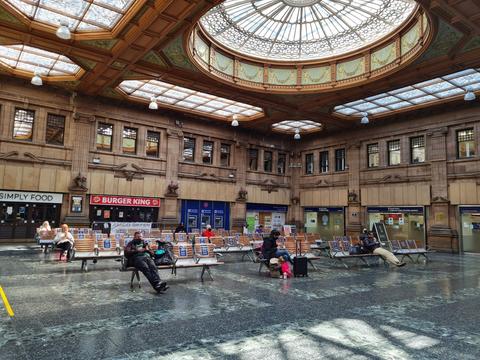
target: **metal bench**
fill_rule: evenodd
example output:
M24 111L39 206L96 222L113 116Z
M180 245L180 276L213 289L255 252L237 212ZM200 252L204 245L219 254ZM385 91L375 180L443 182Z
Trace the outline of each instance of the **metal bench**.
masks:
M425 261L428 261L427 252L429 251L424 248L418 248L415 240L391 240L390 243L391 247L391 251L392 251L394 255L402 256L401 261L406 257L410 259L413 262L419 263L421 257L423 256L425 259ZM417 255L416 261L411 257Z
M379 255L374 254L370 253L364 254L355 254L351 253L351 245L350 241L346 240L338 241L332 240L334 241L328 241L329 247L329 256L332 261L337 261L339 262L348 269L348 266L344 260L351 259L355 259L355 263L356 265L360 259L365 265L370 266L370 263L365 259L373 258L377 260L380 258L385 262Z

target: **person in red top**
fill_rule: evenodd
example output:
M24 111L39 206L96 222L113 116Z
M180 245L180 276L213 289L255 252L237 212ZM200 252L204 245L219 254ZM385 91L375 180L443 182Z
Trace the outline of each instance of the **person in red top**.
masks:
M202 233L202 237L207 237L209 240L210 238L215 236L215 233L212 231L211 226L212 225L207 225L205 230Z

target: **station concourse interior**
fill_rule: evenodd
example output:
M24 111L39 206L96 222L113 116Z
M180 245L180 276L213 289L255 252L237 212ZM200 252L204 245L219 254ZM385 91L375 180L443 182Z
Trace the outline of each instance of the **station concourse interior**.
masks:
M479 305L480 301L480 99L480 4L473 0L77 0L0 0L0 359L347 359L480 359ZM209 225L223 245L209 239L216 266L160 269L159 276L169 284L169 290L157 295L140 273L141 288L130 289L131 272L121 270L125 239L136 231L167 239L181 223L193 244L184 249L201 265L203 247L196 240ZM261 239L275 230L296 243L291 255L317 249L308 265L308 276L277 279L258 263ZM399 267L380 261L343 262L343 256L350 255L364 229L370 230L407 265ZM72 257L62 259L58 251L39 244L39 229L46 219L54 230L68 223L75 239ZM80 263L83 239L92 239L93 255ZM117 254L97 261L98 250L112 245ZM402 256L402 245L416 251L418 257ZM376 225L386 230L380 237Z

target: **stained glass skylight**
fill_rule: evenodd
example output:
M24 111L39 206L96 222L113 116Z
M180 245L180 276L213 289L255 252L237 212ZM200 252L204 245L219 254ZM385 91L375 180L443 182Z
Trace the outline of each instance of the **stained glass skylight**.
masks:
M272 129L284 132L294 133L297 128L301 132L309 132L318 131L322 129L322 124L309 120L286 120L281 122L272 124Z
M458 72L391 91L341 105L334 108L335 113L348 116L362 116L362 112L366 112L371 115L383 114L397 110L406 109L417 106L462 95L467 91L475 92L480 90L480 68L463 70Z
M3 65L14 70L20 70L33 73L37 70L39 71L41 76L48 76L52 77L57 76L74 76L82 69L68 58L62 55L26 45L18 45L6 45L0 46L0 65Z
M372 43L395 31L416 10L416 2L412 0L227 0L212 9L201 18L200 22L205 31L216 41L226 47L247 55L274 60L303 60L318 59L346 53Z
M135 1L136 0L5 0L8 2L29 18L33 20L52 25L56 27L63 23L68 24L70 31L75 32L100 31L108 31L112 29Z
M125 80L118 87L128 95L144 100L150 101L151 97L155 97L158 103L167 105L180 110L189 110L201 113L215 117L228 118L236 114L241 118L248 118L257 117L264 114L262 109L258 107L197 91L156 80L141 81L137 80Z

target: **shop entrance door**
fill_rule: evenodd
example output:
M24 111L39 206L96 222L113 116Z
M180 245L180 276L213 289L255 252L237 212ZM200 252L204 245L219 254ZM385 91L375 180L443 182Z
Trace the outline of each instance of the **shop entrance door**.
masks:
M54 204L39 204L17 203L0 203L0 238L4 239L27 238L33 238L37 229L45 220L49 221L52 228L58 227L59 213L60 206Z

